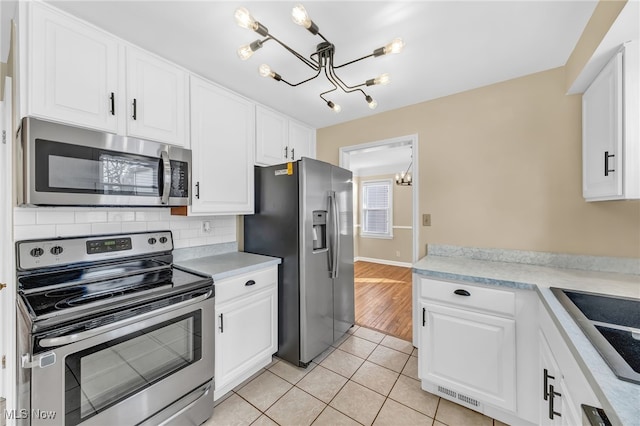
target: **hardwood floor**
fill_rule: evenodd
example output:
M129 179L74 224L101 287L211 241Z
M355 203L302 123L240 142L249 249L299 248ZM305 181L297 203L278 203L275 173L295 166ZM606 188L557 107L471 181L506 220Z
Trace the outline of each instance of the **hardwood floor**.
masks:
M412 275L411 268L386 265L359 261L354 263L355 275L355 316L357 324L366 327L376 329L380 331L408 341L412 341Z

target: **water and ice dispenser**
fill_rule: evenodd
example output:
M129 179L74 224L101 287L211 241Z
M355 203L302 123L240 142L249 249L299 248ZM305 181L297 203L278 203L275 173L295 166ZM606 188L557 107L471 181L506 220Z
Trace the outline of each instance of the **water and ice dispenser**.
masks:
M313 251L325 249L327 248L327 234L326 229L327 215L327 211L321 210L313 211Z

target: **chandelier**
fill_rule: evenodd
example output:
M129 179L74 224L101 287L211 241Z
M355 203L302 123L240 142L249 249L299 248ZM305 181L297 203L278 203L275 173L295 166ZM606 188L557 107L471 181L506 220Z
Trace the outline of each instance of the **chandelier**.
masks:
M252 56L254 52L261 48L266 41L273 40L305 64L315 72L314 76L296 83L292 83L283 79L281 75L274 71L266 64L259 65L259 74L264 77L270 77L277 81L281 81L292 87L299 86L316 78L323 72L333 88L319 94L320 98L336 113L341 111L341 106L324 97L339 88L346 93L359 92L363 94L368 105L372 109L377 108L377 101L365 92L362 88L374 85L384 85L389 83L390 77L386 73L354 86L347 85L337 74L335 70L370 57L376 57L388 54L401 52L405 43L398 37L383 47L377 48L370 54L340 65L334 65L335 46L320 33L318 26L310 19L303 5L296 5L292 11L292 18L295 23L304 27L312 34L321 37L323 41L316 46L316 51L307 58L288 46L270 33L266 27L252 17L247 9L242 6L235 11L235 19L239 26L253 30L264 38L240 47L237 52L240 59L246 60Z
M397 185L406 186L411 186L412 184L412 176L409 170L410 170L412 163L412 161L411 161L406 171L407 172L401 172L395 175L395 182Z

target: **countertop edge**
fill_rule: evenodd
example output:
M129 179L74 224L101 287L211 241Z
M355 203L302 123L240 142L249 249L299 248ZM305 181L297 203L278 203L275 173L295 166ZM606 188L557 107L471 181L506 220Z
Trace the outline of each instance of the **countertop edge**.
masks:
M192 272L207 275L212 277L214 281L214 286L217 281L281 264L282 260L279 258L242 252L234 252L200 257L174 262L177 267Z

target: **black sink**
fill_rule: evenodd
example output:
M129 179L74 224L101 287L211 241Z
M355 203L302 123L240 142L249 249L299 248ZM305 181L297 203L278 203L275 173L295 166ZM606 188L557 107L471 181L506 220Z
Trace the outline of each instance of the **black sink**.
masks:
M580 327L616 375L622 380L640 384L640 299L620 297L580 291L555 288L550 289Z

